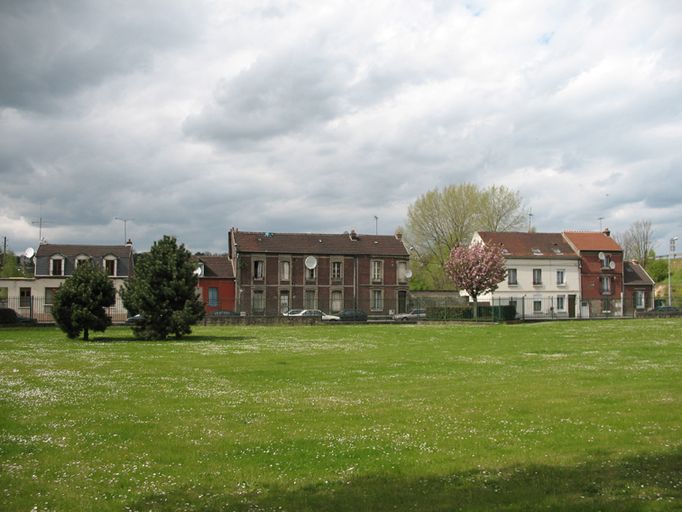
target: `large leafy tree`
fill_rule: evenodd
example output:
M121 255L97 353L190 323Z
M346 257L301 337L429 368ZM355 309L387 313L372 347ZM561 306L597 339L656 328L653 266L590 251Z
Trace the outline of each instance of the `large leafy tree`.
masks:
M475 185L465 183L432 190L419 197L408 209L407 221L404 230L404 238L410 249L413 260L417 263L412 284L413 289L441 289L452 285L444 271L445 265L453 248L469 242L475 231L511 231L521 229L525 221L522 199L519 193L502 186L493 186L482 189Z
M506 277L505 260L501 248L495 245L487 245L480 243L475 243L469 246L458 246L453 249L445 265L445 271L457 289L464 290L474 301L474 315L478 316L478 297L483 294L495 291L500 283Z
M79 264L72 276L66 279L55 294L52 310L52 314L58 326L66 333L69 338L77 338L83 331L83 339L88 340L90 330L103 332L111 323L111 319L106 313L105 308L115 305L116 295L115 287L103 270L90 261L87 261Z
M204 308L197 294L198 277L194 273L196 266L189 251L173 237L165 236L160 240L156 241L148 253L140 255L136 261L134 275L123 288L122 295L124 305L131 314L140 316L139 321L132 327L135 334L144 339L165 339L171 334L178 338L191 332L191 326L203 318Z

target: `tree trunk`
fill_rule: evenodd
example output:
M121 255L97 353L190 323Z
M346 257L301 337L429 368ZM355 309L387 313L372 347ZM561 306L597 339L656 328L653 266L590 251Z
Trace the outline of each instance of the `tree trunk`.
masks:
M84 341L88 341L89 339L89 332L88 328L84 328L84 333L83 337Z
M474 320L477 321L478 319L478 311L477 296L473 296L474 302Z

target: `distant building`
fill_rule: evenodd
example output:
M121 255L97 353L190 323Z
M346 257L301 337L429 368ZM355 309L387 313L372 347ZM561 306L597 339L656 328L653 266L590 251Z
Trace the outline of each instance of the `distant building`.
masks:
M229 256L232 261L236 284L236 309L250 315L279 315L291 309L318 309L333 313L346 309L360 309L372 316L382 316L405 311L407 306L409 255L400 236L370 235L358 234L354 231L342 234L324 234L245 232L232 228L229 233Z
M125 245L85 245L41 244L36 252L34 259L34 278L18 278L0 279L0 287L3 296L7 297L6 306L16 310L20 315L33 317L42 322L52 322L51 309L56 291L66 278L72 275L77 266L86 261L91 261L102 268L112 280L117 291L115 304L110 310L113 321L123 321L127 316L120 297L120 289L132 273L134 264L132 242Z
M230 261L227 256L194 256L198 263L199 275L199 287L201 291L201 296L207 315L216 311L235 311L236 306L235 299L235 283L234 272Z
M633 315L639 312L643 312L654 308L654 294L655 282L648 274L644 268L636 261L624 261L624 315Z

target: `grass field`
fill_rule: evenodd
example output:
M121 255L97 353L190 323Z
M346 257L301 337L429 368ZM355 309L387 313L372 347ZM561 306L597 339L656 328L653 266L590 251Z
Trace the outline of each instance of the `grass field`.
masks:
M0 330L0 511L53 510L229 510L347 511L368 510L682 510L682 320L663 319L507 325L424 325L197 328L192 336L179 342L136 342L128 329L110 329L93 342L70 341L55 329Z

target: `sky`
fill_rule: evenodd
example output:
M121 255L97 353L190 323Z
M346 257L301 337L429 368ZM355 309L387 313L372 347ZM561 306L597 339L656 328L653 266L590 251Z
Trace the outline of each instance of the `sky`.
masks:
M657 253L667 253L668 239L682 234L682 6L679 0L453 1L258 1L146 1L116 2L19 0L0 2L0 235L16 253L37 245L41 234L49 243L123 244L125 231L141 251L166 234L174 235L193 251L226 252L229 227L252 231L341 233L354 228L361 233L393 234L405 221L409 205L427 191L452 184L503 185L519 192L538 232L609 229L620 234L638 219L652 221Z

